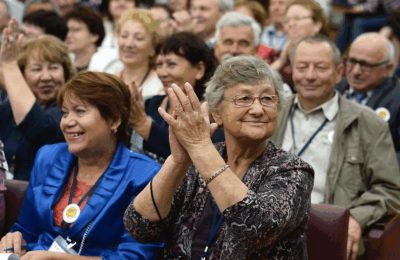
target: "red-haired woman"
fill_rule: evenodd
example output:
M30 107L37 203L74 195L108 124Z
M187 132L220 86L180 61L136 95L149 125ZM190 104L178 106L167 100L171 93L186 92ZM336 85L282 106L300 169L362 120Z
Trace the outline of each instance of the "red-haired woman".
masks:
M65 254L55 250L55 242L65 252L70 254L67 258L73 260L95 259L93 260L153 259L163 243L153 244L140 244L129 236L123 225L123 213L136 196L158 172L160 166L146 156L131 152L126 146L129 142L128 123L131 102L129 89L122 80L112 74L85 71L78 74L61 88L58 98L58 104L62 109L63 114L60 126L67 142L42 147L37 154L25 200L18 219L11 231L0 241L0 252L8 252L12 250L24 259L48 259L57 260L66 259ZM27 245L28 253L20 245ZM70 244L63 247L63 243Z

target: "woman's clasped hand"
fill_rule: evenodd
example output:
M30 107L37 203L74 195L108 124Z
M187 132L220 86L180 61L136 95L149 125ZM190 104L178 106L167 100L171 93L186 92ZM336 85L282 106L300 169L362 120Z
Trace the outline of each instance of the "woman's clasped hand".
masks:
M213 145L210 138L212 134L216 129L218 125L215 123L210 123L207 105L209 104L206 101L201 105L192 87L189 83L185 83L184 87L187 95L174 83L168 91L168 95L170 99L171 105L174 109L173 115L168 114L163 108L159 108L160 114L169 125L172 133L172 137L176 136L176 139L170 137L170 143L178 140L181 146L179 146L174 143L171 144L171 151L173 158L178 147L182 147L190 154L191 151L197 147L204 145ZM180 155L183 151L179 151Z
M131 93L131 114L129 120L129 125L134 127L138 126L143 125L148 118L145 109L145 107L142 94L143 88L144 87L140 87L138 88L135 84L135 82L133 82L129 85L129 89Z

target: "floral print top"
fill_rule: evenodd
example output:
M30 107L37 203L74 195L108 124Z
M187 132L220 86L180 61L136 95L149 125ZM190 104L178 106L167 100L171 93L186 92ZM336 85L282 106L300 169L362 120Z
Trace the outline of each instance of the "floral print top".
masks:
M216 250L207 253L207 259L307 259L306 233L311 203L310 197L313 186L314 172L312 168L298 157L282 150L270 141L270 144L259 158L254 161L247 171L247 176L244 182L249 189L245 198L241 201L222 211L224 219L219 233L215 240ZM125 213L124 219L125 227L132 237L141 243L148 243L156 241L165 235L164 259L191 259L192 239L197 225L205 206L209 192L205 183L196 169L193 165L189 170L183 182L175 194L169 215L162 221L150 221L139 214L131 203ZM225 143L217 143L216 148L222 156L225 149Z

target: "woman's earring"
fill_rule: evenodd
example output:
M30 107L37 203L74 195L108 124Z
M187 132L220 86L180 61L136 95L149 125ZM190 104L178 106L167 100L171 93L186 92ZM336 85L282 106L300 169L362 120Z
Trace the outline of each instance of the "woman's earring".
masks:
M114 130L113 128L114 134L116 134L118 130L117 129L116 127Z

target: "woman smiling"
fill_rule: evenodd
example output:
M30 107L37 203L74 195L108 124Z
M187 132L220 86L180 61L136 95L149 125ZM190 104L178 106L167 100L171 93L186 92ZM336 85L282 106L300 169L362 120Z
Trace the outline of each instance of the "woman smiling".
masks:
M204 100L205 83L210 79L214 72L216 67L216 62L212 52L203 40L194 34L184 32L172 35L160 43L156 50L157 60L157 75L161 79L165 93L173 82L183 89L185 83L188 82L194 86L194 90L197 96L200 100ZM138 151L149 155L154 154L156 159L162 162L170 155L170 150L168 138L168 125L158 112L158 107L161 107L171 113L173 108L167 95L158 95L148 99L144 104L139 91L132 87L133 95L133 110L130 121L130 125L140 136L143 140L133 135L131 140L132 148ZM220 131L213 139L214 142L223 141L223 136Z
M121 79L111 74L85 71L80 73L63 86L58 97L58 102L63 114L60 126L67 143L56 144L42 147L36 157L24 203L16 223L8 234L0 242L0 252L9 252L8 248L13 248L14 252L22 256L21 260L61 260L65 259L78 260L90 259L97 260L153 259L163 243L143 245L132 239L124 228L122 219L124 211L136 195L142 190L158 171L160 166L145 156L130 152L126 146L129 136L127 125L130 113L130 91ZM60 252L54 244L70 244ZM20 249L26 243L29 252Z
M124 217L125 226L130 234L138 241L149 243L165 236L164 259L297 259L307 259L306 233L311 203L310 198L313 185L314 172L310 166L300 159L285 152L267 140L274 134L277 125L278 111L283 82L278 73L271 69L265 62L250 56L239 56L224 61L218 68L207 86L206 99L209 103L200 104L190 84L185 84L185 93L176 85L167 91L174 111L171 115L159 107L159 111L170 127L169 138L171 154L157 175L129 206ZM226 142L213 145L210 136L217 125L223 127ZM216 123L210 124L207 104Z
M22 45L23 35L19 33L17 20L12 19L3 33L3 38L0 55L5 86L10 102L1 103L0 108L0 139L4 142L6 158L9 165L9 171L14 174L14 179L29 180L30 175L36 153L41 146L64 141L59 125L61 118L61 111L55 102L58 92L62 85L75 75L75 71L68 54L68 47L55 37L47 36L37 39L28 41Z
M123 80L128 85L134 82L135 86L143 88L142 94L145 99L162 92L162 84L157 75L155 69L155 48L159 42L160 38L159 29L159 22L155 20L150 11L139 9L131 9L124 12L119 20L117 28L119 51L120 60L124 63L124 69L115 74Z

